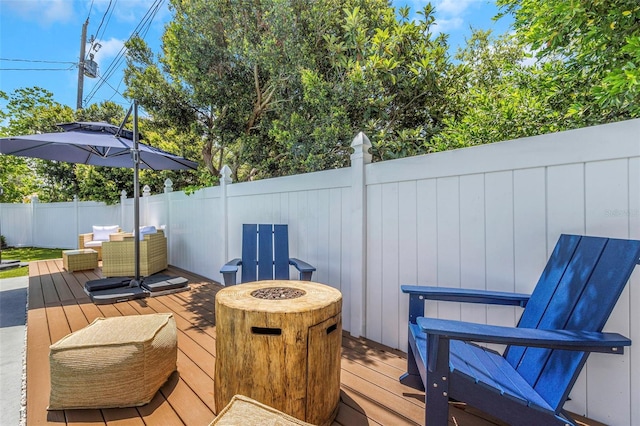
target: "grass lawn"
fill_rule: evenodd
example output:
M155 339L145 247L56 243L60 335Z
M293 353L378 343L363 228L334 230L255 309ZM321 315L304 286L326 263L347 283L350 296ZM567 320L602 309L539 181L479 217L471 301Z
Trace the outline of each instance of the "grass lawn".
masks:
M9 260L9 259L18 260L25 262L40 260L62 258L62 249L53 249L30 247L23 247L21 248L8 248L2 250L2 259ZM24 276L28 276L28 266L8 269L0 272L0 279Z

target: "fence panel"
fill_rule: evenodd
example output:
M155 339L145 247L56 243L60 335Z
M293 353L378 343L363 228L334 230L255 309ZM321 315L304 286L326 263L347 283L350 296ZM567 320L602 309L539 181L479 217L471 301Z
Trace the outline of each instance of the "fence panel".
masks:
M343 329L406 351L407 297L400 292L400 284L436 285L522 292L531 292L561 232L640 239L640 119L630 121L410 158L370 164L363 152L370 145L362 134L355 138L351 168L234 184L224 175L222 186L202 189L191 195L175 191L141 199L141 225L166 225L171 264L220 281L219 268L229 259L240 256L242 223L288 223L291 255L316 265L315 281L324 282L343 291ZM56 205L2 205L0 225L10 244L27 245L34 241L49 246L75 246L78 232L89 232L92 224L120 224L126 231L133 228L132 200L124 198L119 206L106 206L100 203L60 203ZM640 424L640 399L640 351L631 349L622 356L592 355L566 405L568 409L611 424ZM426 315L480 322L514 325L520 315L519 308L468 306L450 303L428 303ZM606 327L640 342L640 283L640 271L636 271Z
M78 202L77 205L77 234L92 232L92 226L96 225L99 226L118 225L124 230L131 230L121 220L121 206L117 205L105 205L104 203L87 201L89 202ZM78 243L76 234L75 241L71 247L76 249ZM46 204L40 204L41 207Z
M202 189L189 196L179 192L165 194L169 201L169 213L171 221L168 225L168 238L170 242L170 263L176 266L199 274L208 277L217 277L219 269L222 263L221 246L223 242L220 224L222 219L220 209L220 187Z
M0 206L0 233L5 237L7 246L24 247L33 245L32 226L32 216L33 210L31 204L16 204L2 203Z
M78 243L77 236L78 232L77 223L77 207L75 202L68 202L64 203L33 203L33 210L34 214L33 221L33 246L51 248L76 248ZM60 239L59 233L62 228L72 232L64 232L65 236L64 240ZM76 234L76 238L72 237Z
M367 294L366 337L406 350L406 335L399 331L396 337L385 331L406 327L406 311L397 307L398 300L392 295L413 271L414 261L404 262L397 273L381 256L389 246L397 251L398 259L409 259L418 252L416 282L507 291L531 292L560 233L569 233L637 238L640 227L639 191L640 119L626 122L494 144L462 150L368 165L367 174ZM639 420L639 410L630 403L640 397L640 379L634 369L640 367L640 357L632 350L621 356L592 355L572 393L568 409L611 424L636 424ZM427 314L445 318L460 318L496 324L515 325L520 313L519 308L459 306L451 303L427 304ZM635 307L640 303L640 293L637 282L640 272L636 271L607 325L607 329L620 332L637 341L640 331ZM397 182L414 182L418 187L416 204L420 215L418 223L397 218L406 216L405 209L414 209L410 191L396 201L387 188ZM395 234L405 235L418 234L417 249L410 239L397 243ZM407 297L400 296L401 302L407 303Z

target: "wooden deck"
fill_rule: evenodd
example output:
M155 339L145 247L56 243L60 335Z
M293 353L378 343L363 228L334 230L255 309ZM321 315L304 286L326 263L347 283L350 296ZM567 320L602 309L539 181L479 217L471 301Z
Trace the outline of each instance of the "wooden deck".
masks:
M107 305L94 305L83 291L84 281L99 278L98 270L69 273L62 269L62 259L31 263L28 296L26 374L26 425L52 424L163 425L206 425L215 418L214 391L215 342L216 336L214 313L215 294L223 286L185 271L172 268L167 273L184 276L190 280L192 290L175 294ZM98 317L145 314L157 312L173 312L178 330L178 370L161 389L150 404L135 408L92 410L47 411L50 387L48 353L50 344L70 333L84 327ZM352 426L367 425L421 425L424 421L424 393L399 384L398 378L404 371L406 361L405 354L366 340L354 338L345 333L343 338L341 382L341 401L334 425ZM481 413L457 404L450 404L450 425L495 425Z

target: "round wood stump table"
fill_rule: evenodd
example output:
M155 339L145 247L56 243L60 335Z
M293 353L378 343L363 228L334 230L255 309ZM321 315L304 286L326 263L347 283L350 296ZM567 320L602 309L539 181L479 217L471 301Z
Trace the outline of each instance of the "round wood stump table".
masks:
M329 286L309 281L260 281L224 288L217 293L215 304L216 328L216 358L214 388L216 410L220 411L237 394L249 397L299 419L317 425L330 425L337 414L340 392L340 358L342 331L341 307L342 297L340 291Z

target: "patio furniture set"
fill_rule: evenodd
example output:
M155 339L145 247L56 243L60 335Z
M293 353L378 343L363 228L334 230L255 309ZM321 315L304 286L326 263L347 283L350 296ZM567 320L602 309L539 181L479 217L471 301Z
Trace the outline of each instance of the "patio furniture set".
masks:
M590 352L620 354L632 341L616 333L601 332L636 265L640 262L640 241L569 235L561 235L532 295L439 287L403 286L402 291L409 294L407 373L400 378L400 383L425 391L425 424L446 425L449 418L449 398L466 403L511 424L577 424L562 408ZM231 425L244 418L244 424L262 424L249 419L271 419L285 425L329 425L335 419L340 398L340 353L342 334L341 293L327 285L309 282L315 267L289 256L287 225L245 225L243 231L242 258L234 259L221 268L227 287L217 293L215 301L216 330L215 401L218 415L211 425ZM115 321L101 319L51 345L51 392L50 409L135 406L147 403L176 368L175 322L170 314L156 314ZM511 328L424 317L426 300L523 306L524 310L517 328ZM472 342L507 344L504 355ZM72 268L88 254L68 254L64 267ZM289 264L299 269L301 281L289 281ZM110 245L121 243L112 240L102 244L103 262L109 257ZM241 284L234 287L238 268L242 267ZM152 379L144 368L154 366Z
M98 261L102 260L102 274L106 277L124 277L134 275L135 264L134 237L133 233L123 233L117 225L111 226L93 226L93 232L80 234L77 250L63 250L63 261L65 269L71 272L81 270L94 269L98 267ZM149 276L166 269L168 265L167 246L166 238L162 229L157 229L152 226L145 226L140 228L140 273L144 276Z

